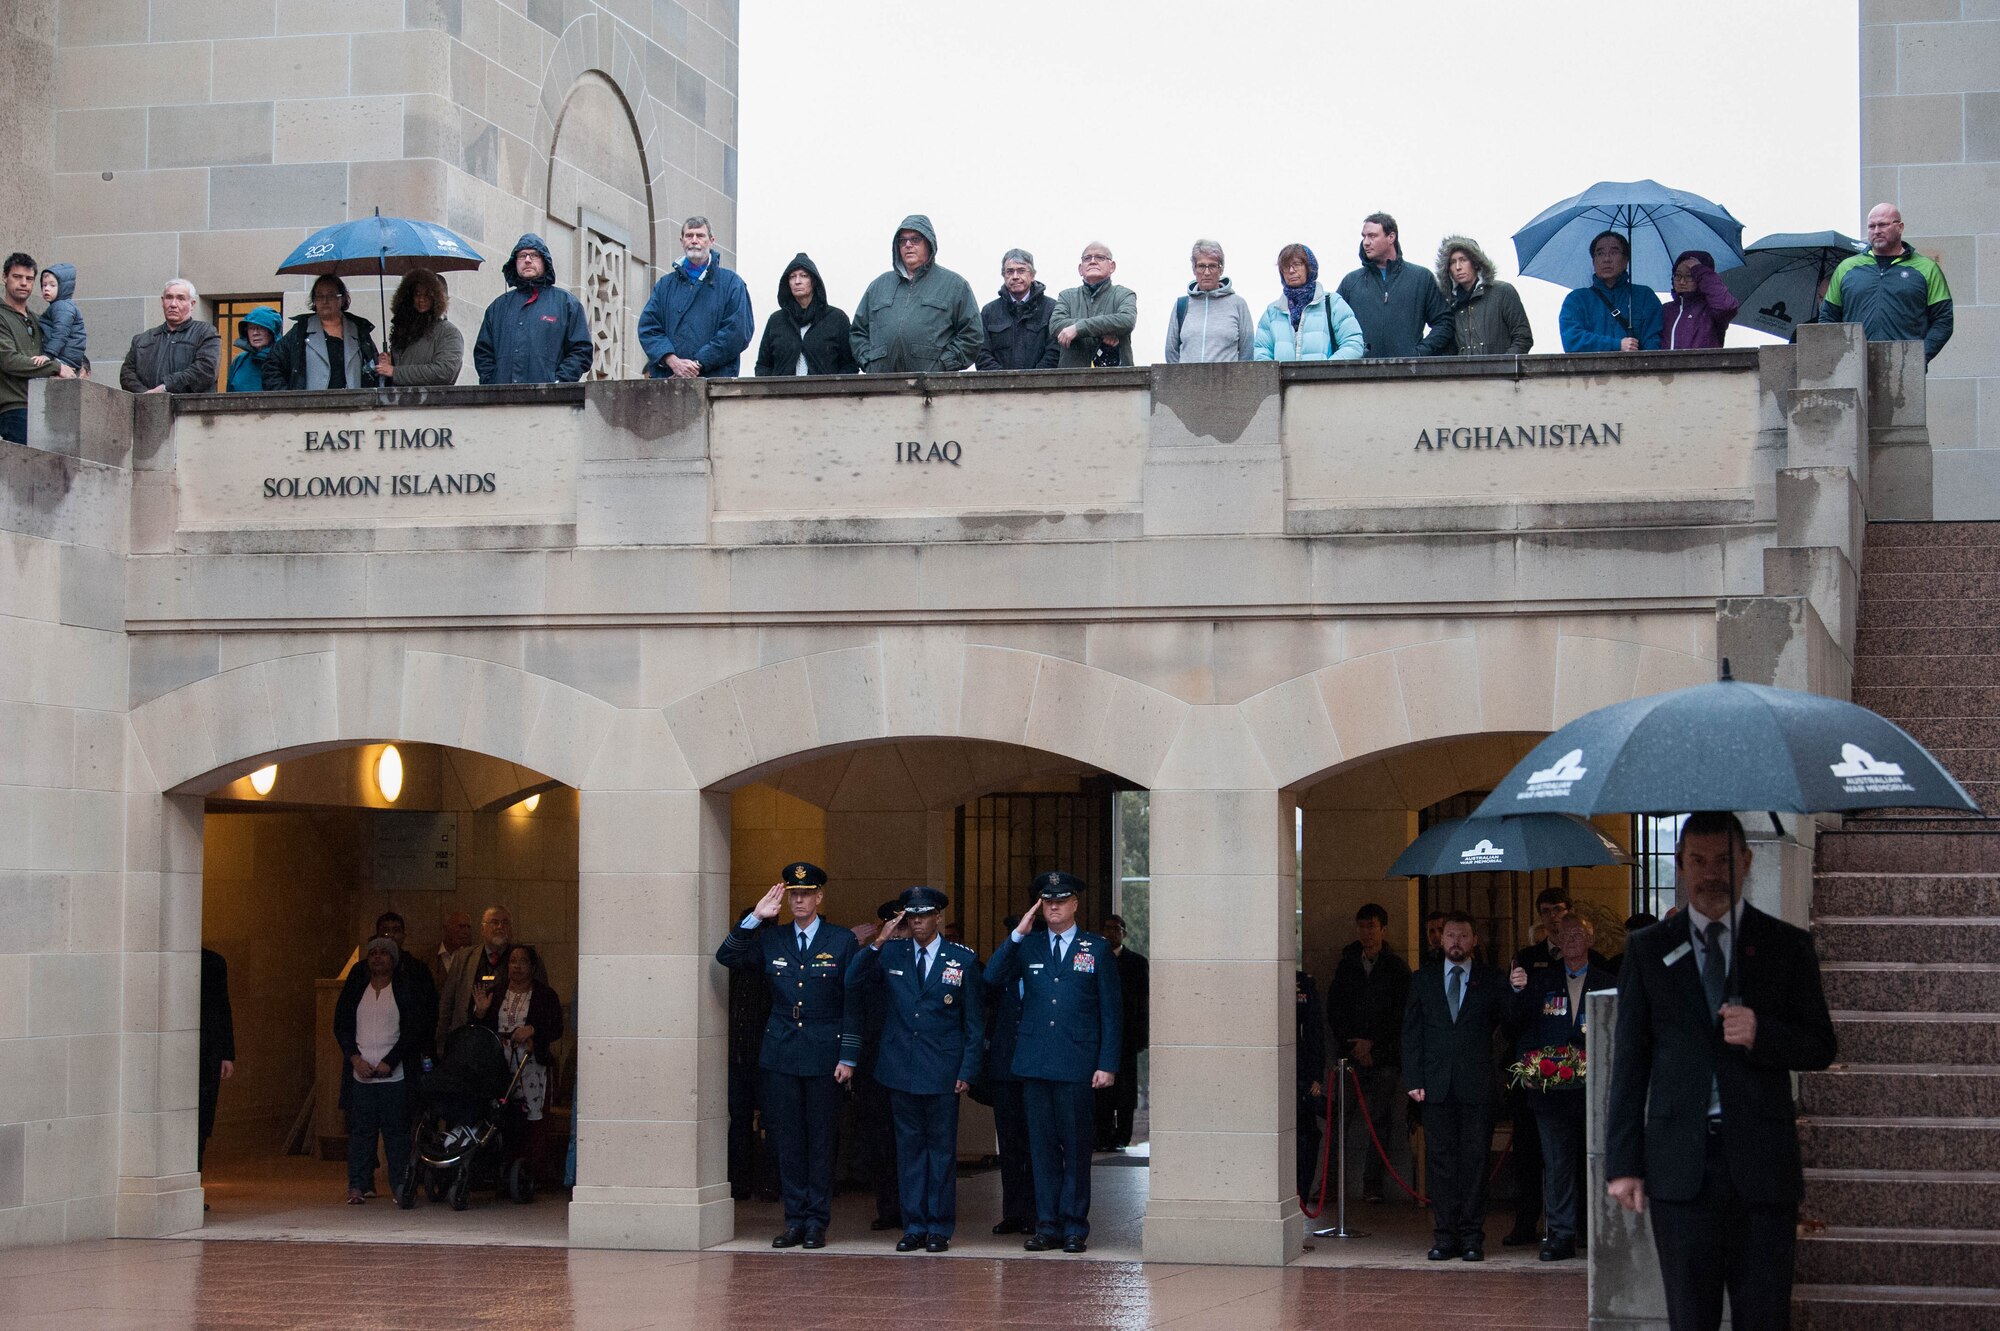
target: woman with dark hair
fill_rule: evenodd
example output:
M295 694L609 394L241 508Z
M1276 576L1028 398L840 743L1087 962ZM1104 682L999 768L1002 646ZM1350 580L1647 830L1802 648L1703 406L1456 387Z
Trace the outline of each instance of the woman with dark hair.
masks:
M1687 250L1676 258L1672 272L1672 297L1662 309L1662 349L1672 350L1722 347L1727 328L1741 304L1715 271L1713 255L1704 250Z
M321 274L311 288L311 309L294 317L292 329L282 337L263 362L264 391L347 389L377 386L377 353L373 322L350 312L351 296L339 276Z
M1350 306L1341 296L1319 284L1317 256L1304 244L1290 244L1279 253L1277 264L1283 290L1280 297L1272 302L1257 323L1253 358L1259 361L1321 361L1362 359L1365 353L1365 336Z
M754 368L755 376L776 376L850 374L859 372L850 345L850 320L845 312L827 303L824 285L816 266L805 252L798 253L781 277L778 290L778 306L767 319Z
M531 1168L538 1167L546 1108L556 1075L551 1045L565 1033L562 1003L552 987L534 977L546 973L536 950L526 943L515 943L507 950L505 987L480 986L472 997L473 1022L497 1031L506 1043L510 1066L521 1069L503 1129L510 1159L526 1158Z
M448 293L444 280L435 272L419 269L404 276L392 301L389 346L376 360L376 373L384 383L406 386L433 386L454 384L459 377L464 355L463 336L447 317Z

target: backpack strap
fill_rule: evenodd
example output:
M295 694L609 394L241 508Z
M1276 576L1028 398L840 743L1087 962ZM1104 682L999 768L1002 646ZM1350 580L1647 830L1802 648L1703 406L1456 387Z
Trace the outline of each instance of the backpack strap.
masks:
M1636 337L1631 324L1627 317L1619 310L1604 288L1593 282L1590 288L1598 297L1627 336Z

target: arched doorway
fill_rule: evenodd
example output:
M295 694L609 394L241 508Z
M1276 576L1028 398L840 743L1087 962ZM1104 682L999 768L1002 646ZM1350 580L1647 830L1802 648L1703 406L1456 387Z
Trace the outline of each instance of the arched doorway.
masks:
M1134 923L1119 974L1138 977L1126 1009L1127 1025L1146 1038L1144 831L1122 826L1143 794L1133 783L1088 763L1023 746L985 740L926 738L883 741L760 767L756 779L720 782L729 806L729 919L740 919L793 859L812 860L831 874L823 909L830 921L851 926L875 920L878 908L913 883L940 887L951 896L946 933L989 958L1029 902L1032 877L1054 868L1076 873L1092 886L1078 917L1081 927L1099 932L1114 912ZM736 1205L734 1246L759 1250L784 1226L775 1198L775 1173L755 1107L755 1066L766 998L760 976L712 968L729 1010L730 1186ZM892 1145L886 1131L886 1102L865 1076L873 1052L864 1045L861 1075L843 1101L842 1142L829 1250L858 1253L885 1252L898 1238L892 1173ZM1092 1254L1110 1259L1137 1258L1147 1195L1147 1149L1141 1088L1132 1137L1118 1150L1116 1096L1104 1092L1105 1125L1114 1135L1093 1161ZM1020 1237L991 1235L1003 1209L993 1087L980 1086L960 1104L958 1252L1021 1256Z
M198 792L202 799L200 941L203 952L203 1097L214 1096L214 1131L200 1163L207 1205L202 1237L563 1243L576 1050L578 800L576 790L532 769L467 749L419 742L356 744L288 757ZM564 1010L564 1034L553 1042L532 1159L541 1190L535 1206L517 1206L475 1189L468 1215L397 1210L387 1175L371 1171L374 1195L359 1207L346 1205L348 1121L341 1108L349 1070L333 1035L333 1008L367 938L402 931L408 980L433 1002L448 980L448 943L479 949L481 918L492 908L506 912L512 939L534 945ZM209 979L226 973L234 1075L215 1085L212 1060L220 1056ZM415 1103L422 1093L424 1055L443 1063L431 1029L398 1034L411 1047L401 1091ZM442 1030L462 1023L446 1013L427 1018Z

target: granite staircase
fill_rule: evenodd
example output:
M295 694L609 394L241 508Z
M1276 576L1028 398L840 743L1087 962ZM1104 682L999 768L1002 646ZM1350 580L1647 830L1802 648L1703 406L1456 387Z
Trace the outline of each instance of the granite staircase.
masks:
M1807 1176L1798 1259L1794 1322L1802 1331L2000 1328L2000 818L1918 813L1859 817L1820 839L1815 876L1813 927L1839 1038L1839 1062L1800 1079L1801 1137ZM1866 536L1853 698L1899 723L1936 754L1984 808L2000 813L2000 523L1871 524Z

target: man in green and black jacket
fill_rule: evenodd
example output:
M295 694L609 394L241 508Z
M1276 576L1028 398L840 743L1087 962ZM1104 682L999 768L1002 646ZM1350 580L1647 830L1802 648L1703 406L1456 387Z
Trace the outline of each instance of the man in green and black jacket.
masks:
M1921 340L1924 344L1926 364L1936 357L1953 334L1953 301L1944 274L1935 261L1903 243L1904 222L1896 206L1884 202L1871 209L1866 224L1871 251L1845 259L1832 273L1821 307L1820 322L1859 322L1869 341Z

